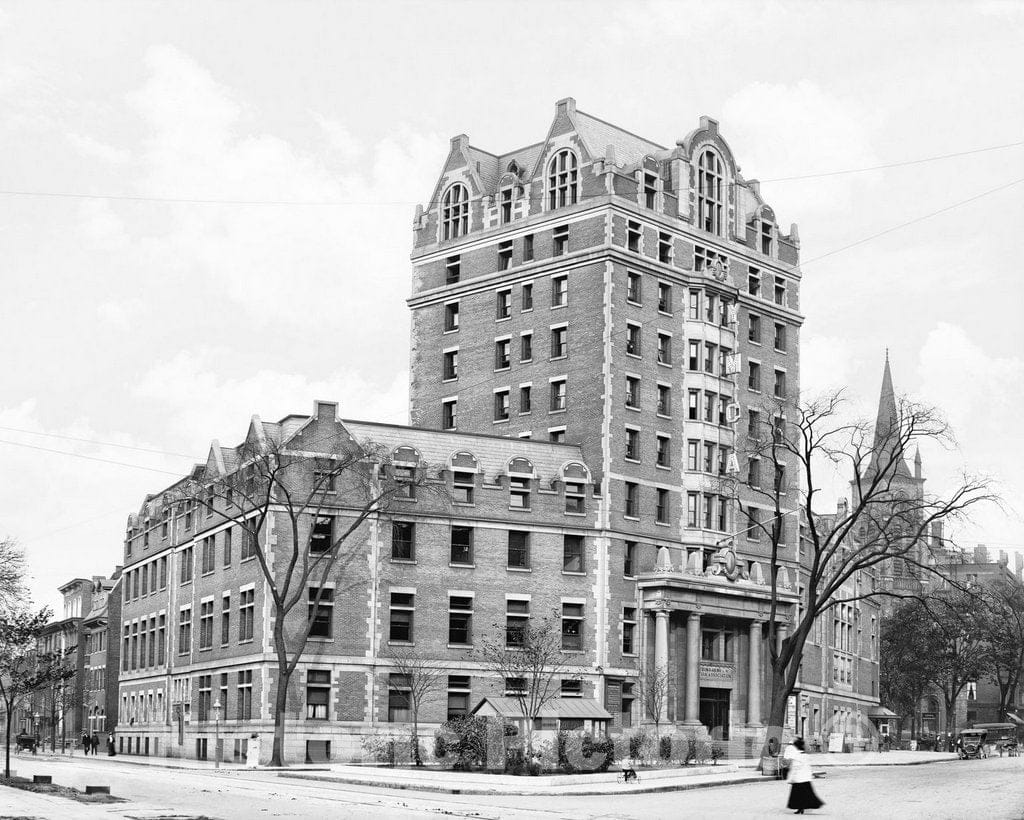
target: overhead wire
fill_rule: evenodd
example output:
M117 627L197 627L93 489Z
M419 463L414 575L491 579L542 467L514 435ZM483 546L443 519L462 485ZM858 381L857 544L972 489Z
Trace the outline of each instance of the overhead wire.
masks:
M0 430L38 436L53 438L92 444L101 446L117 448L168 456L195 459L194 455L135 446L86 438L6 426L0 425Z

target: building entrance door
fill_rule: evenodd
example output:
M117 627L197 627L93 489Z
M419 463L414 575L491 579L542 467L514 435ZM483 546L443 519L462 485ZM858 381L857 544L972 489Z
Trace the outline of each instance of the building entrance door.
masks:
M699 719L715 739L729 740L730 704L731 690L725 689L700 687Z

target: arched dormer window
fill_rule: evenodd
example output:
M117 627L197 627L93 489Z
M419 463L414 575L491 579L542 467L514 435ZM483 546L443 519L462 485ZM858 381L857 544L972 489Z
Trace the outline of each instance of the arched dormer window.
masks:
M455 239L468 233L469 225L469 192L465 185L457 183L448 188L444 195L442 205L442 240L448 240Z
M725 194L724 177L722 160L713 150L707 149L700 154L698 166L698 225L703 229L718 236L722 234Z
M577 157L571 150L563 149L552 158L548 166L548 202L550 210L577 203L579 196L578 165Z
M561 471L562 480L564 484L565 512L571 514L582 514L586 513L585 496L585 489L590 477L589 472L585 466L579 463L569 463L564 465Z
M400 446L392 453L392 470L394 482L394 497L409 500L415 499L416 491L417 468L420 460L418 451L410 446Z
M453 454L450 460L452 475L452 501L457 504L475 504L475 497L476 476L478 471L478 463L476 457L471 453L463 451Z
M531 506L531 481L534 476L534 469L532 464L528 459L517 457L510 460L508 464L509 486L509 503L510 509L519 510L529 510Z

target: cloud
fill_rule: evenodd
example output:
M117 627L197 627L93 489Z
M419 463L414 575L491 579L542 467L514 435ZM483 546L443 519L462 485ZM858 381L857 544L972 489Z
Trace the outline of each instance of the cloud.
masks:
M113 165L123 165L131 159L130 153L110 145L88 135L75 132L70 132L65 135L67 140L76 151L85 158L96 159L102 162Z
M135 298L112 300L101 303L96 310L97 318L100 322L121 333L126 333L131 330L135 317L142 312L144 305L141 299Z
M344 417L404 424L407 420L408 375L405 371L396 373L384 389L354 371L339 371L316 380L301 374L264 369L242 376L227 376L217 372L215 351L182 351L170 359L157 363L132 388L132 396L161 408L168 418L167 430L194 448L204 447L215 437L225 443L242 439L251 414L259 415L264 421L276 421L287 414L311 414L315 400L338 401L340 415Z

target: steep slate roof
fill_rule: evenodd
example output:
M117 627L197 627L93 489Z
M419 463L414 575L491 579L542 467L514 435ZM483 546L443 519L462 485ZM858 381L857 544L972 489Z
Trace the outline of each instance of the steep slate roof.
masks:
M440 431L415 427L342 419L342 423L357 441L370 441L391 448L410 446L418 450L423 461L434 464L446 464L454 453L462 451L471 452L489 477L506 470L508 461L516 456L531 460L538 477L549 479L557 476L566 462L584 463L581 448L577 445L487 435Z
M479 169L478 171L484 190L490 192L496 190L499 177L503 172L504 166L500 166L499 157L469 145L468 151L471 161L477 163Z
M594 156L604 156L607 146L612 145L615 151L616 162L621 165L638 164L645 155L655 155L669 149L598 118L577 110L574 119L579 134Z

